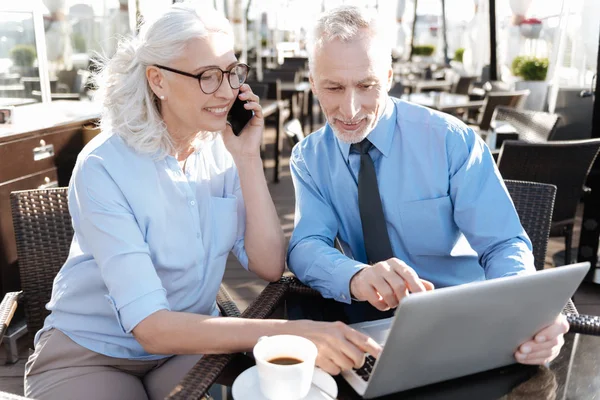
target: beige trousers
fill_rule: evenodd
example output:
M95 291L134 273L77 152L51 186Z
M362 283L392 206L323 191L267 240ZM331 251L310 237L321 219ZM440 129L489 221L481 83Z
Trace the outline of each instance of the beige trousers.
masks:
M59 330L53 329L42 334L33 353L26 364L24 386L26 396L42 400L76 400L80 399L93 400L151 400L164 399L201 357L201 355L181 355L159 360L145 361L115 358L96 353L80 346Z

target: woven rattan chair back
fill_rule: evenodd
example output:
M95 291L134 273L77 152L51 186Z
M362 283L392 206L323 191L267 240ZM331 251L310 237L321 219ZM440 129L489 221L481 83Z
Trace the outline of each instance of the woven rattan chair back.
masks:
M551 220L553 211L556 189L554 185L539 183L521 181L505 180L505 184L514 204L521 222L532 243L536 270L540 270L544 268L547 246L551 225Z
M498 159L498 168L505 179L523 180L553 184L557 187L557 191L551 229L551 236L565 236L565 253L562 261L556 261L557 265L571 263L573 258L572 243L573 230L576 212L582 194L585 181L600 147L600 139L588 139L590 140L556 141L541 143L528 143L520 141L504 141Z
M54 278L67 258L73 235L72 223L68 208L66 188L54 188L51 189L12 192L10 196L12 213L16 240L21 286L24 293L24 306L30 339L43 325L44 319L49 313L45 307L50 298Z
M516 130L519 136L519 140L531 143L542 143L553 139L560 119L559 115L539 111L521 110L514 108L502 106L498 106L495 110L492 119L492 124L500 122L507 123L513 126Z
M45 317L50 313L45 307L51 296L53 280L68 256L73 235L72 221L68 210L67 193L67 188L55 188L51 189L20 191L12 192L10 196L12 213L16 239L21 285L24 295L24 306L30 340L43 325ZM222 314L226 316L240 316L241 314L237 306L223 286L221 285L217 298L217 302Z
M473 83L479 78L475 76L459 76L453 83L451 90L452 93L458 94L469 95Z
M500 153L498 161L498 167L504 179L519 180L552 184L557 187L557 191L554 212L552 222L574 219L577 205L581 197L584 184L593 162L600 148L600 139L588 139L590 140L566 141L557 141L542 143L528 143L520 141L504 141Z
M486 95L479 118L477 122L481 130L489 130L493 114L497 106L517 107L523 102L530 92L529 90L522 90L524 91L502 92L491 92Z

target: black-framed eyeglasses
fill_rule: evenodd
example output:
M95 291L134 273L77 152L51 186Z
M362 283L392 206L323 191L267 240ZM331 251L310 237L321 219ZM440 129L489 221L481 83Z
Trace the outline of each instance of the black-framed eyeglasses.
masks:
M155 64L155 67L186 76L197 79L201 89L206 94L211 94L216 92L222 84L224 74L228 74L228 83L232 89L239 89L246 80L250 67L243 63L238 63L232 67L228 72L217 67L208 69L196 75L168 67Z

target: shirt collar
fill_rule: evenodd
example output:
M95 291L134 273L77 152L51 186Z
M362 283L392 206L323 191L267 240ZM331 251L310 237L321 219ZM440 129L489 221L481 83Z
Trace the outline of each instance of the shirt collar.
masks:
M385 108L378 121L374 129L369 133L367 137L372 144L386 157L387 157L390 151L393 137L395 131L396 113L396 109L395 105L389 96L388 97L385 104ZM341 141L336 136L335 138L346 162L348 162L350 150L350 144Z

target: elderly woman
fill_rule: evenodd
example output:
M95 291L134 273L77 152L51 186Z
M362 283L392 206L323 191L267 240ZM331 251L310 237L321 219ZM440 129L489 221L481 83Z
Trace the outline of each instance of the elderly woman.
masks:
M35 349L26 366L25 394L40 399L162 399L203 354L245 351L252 348L260 336L291 333L309 338L320 348L317 364L332 373L360 365L365 351L376 355L381 349L368 338L342 324L306 321L252 320L219 317L215 301L229 252L233 251L242 265L265 280L276 281L284 270L284 237L265 181L259 151L264 122L258 99L244 82L249 68L234 56L231 28L227 21L213 11L175 4L154 22L145 24L138 39L122 42L113 58L106 63L98 81L103 97L102 133L87 145L79 156L70 185L68 199L75 233L68 259L55 279L46 324L36 335ZM235 137L225 118L237 96L254 115L240 135Z

